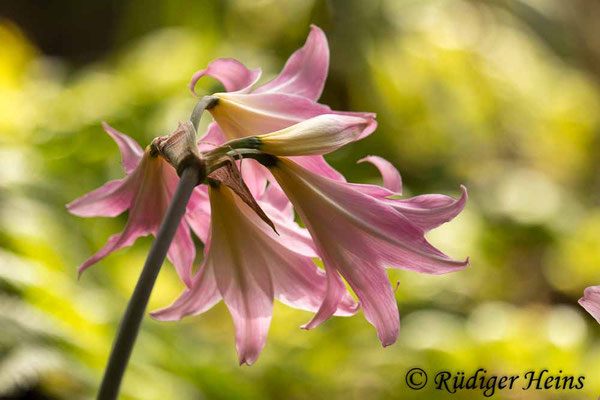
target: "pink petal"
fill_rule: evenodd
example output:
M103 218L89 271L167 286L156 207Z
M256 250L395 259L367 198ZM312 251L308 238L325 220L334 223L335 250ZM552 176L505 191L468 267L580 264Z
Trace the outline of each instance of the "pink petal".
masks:
M341 252L336 259L331 259L330 263L336 267L347 281L357 296L366 318L377 330L379 339L384 347L391 345L397 340L400 326L399 314L393 290L385 270L376 264L370 262L369 257L356 258L356 251L354 254Z
M323 156L295 156L289 158L299 165L308 170L317 174L336 180L341 181L345 181L345 177L327 163Z
M326 293L320 306L316 313L309 322L301 327L308 330L315 328L335 314L343 301L347 293L346 287L336 271L329 263L325 263L325 267L327 283ZM358 310L358 307L355 307L354 312Z
M135 193L127 183L127 179L123 179L108 182L100 187L67 204L67 208L70 213L83 217L92 217L96 216L113 217L120 214L124 211L129 208L134 198Z
M250 365L255 362L265 345L272 315L273 301L273 291L268 272L265 268L264 260L253 259L248 261L244 266L234 265L229 262L219 263L219 261L229 261L228 259L216 256L215 263L219 270L216 276L217 285L220 293L230 312L236 329L236 346L240 365L244 363ZM243 268L246 273L240 274L237 269Z
M122 187L131 194L129 218L123 232L112 236L104 247L79 267L79 276L86 269L109 254L121 248L132 245L137 237L144 236L155 232L166 208L164 194L155 189L162 180L161 176L153 178L151 171L157 171L150 164L159 160L151 160L149 155L146 155L135 169L123 182ZM92 203L82 202L91 207Z
M225 142L224 134L223 133L216 122L211 122L208 126L207 130L204 136L198 140L198 151L202 152L211 150L219 146Z
M126 209L130 209L127 225L122 233L112 236L104 247L79 267L80 274L87 268L109 254L123 247L133 244L136 238L150 234L156 234L176 189L179 179L173 167L160 157L153 157L148 150L135 168L123 181L113 181L73 202L67 206L70 211L76 214L88 216L95 215L116 215ZM195 254L195 248L185 218L181 223L177 230L168 252L168 257L174 265L178 273L186 285L191 286L191 270ZM195 191L188 209L198 208L202 200L197 197L202 193Z
M269 184L263 194L260 198L260 203L266 203L275 209L283 215L286 220L294 220L294 215L293 206L277 182L273 180L269 180Z
M286 215L269 204L261 201L260 205L269 216L277 229L278 235L274 234L270 227L265 224L261 221L256 220L252 214L245 217L254 221L255 229L260 231L260 236L270 237L271 240L284 248L282 251L289 250L297 254L310 258L314 258L318 257L314 244L307 230L299 226L293 219L289 219Z
M248 187L252 195L256 198L261 196L264 192L266 188L268 172L263 166L256 161L251 159L244 159L241 163L241 173L244 181Z
M151 233L150 231L136 225L128 223L123 232L111 236L105 246L79 266L78 269L79 276L89 267L102 259L108 255L124 247L131 246L138 237L145 236Z
M589 313L595 318L598 323L600 323L600 286L593 286L585 289L583 297L579 299L579 304Z
M213 60L205 69L197 71L193 76L189 86L190 90L195 94L195 86L198 80L204 76L210 76L220 81L228 92L233 92L248 89L260 78L261 73L261 69L250 70L237 60L228 58Z
M302 168L290 161L282 159L271 171L290 199L298 212L308 204L310 213L305 215L315 224L318 220L327 222L316 226L325 226L337 232L330 239L339 242L346 241L346 247L354 249L363 247L366 242L381 253L379 257L384 258L395 267L435 274L451 272L466 266L468 261L455 261L430 245L425 239L422 230L413 224L403 215L382 201L356 190L354 185L332 180L313 173ZM309 222L305 221L310 230Z
M179 320L184 316L200 314L208 310L221 300L221 298L217 288L213 270L205 264L204 264L196 274L193 279L193 283L191 288L186 288L182 294L174 303L167 307L153 312L151 314L153 318L163 321L172 321Z
M176 190L179 180L174 168L162 159L150 161L160 163L160 168L150 168L150 174L144 176L146 186L148 191L142 195L134 207L130 216L130 220L151 226L152 234L156 235ZM191 272L195 254L195 247L190 234L185 215L176 232L167 254L168 258L173 264L178 274L186 286L190 287L192 283L191 278ZM188 204L187 210L198 201L199 191L194 190L191 197L192 205ZM156 173L160 174L154 177Z
M468 197L466 188L461 184L462 195L458 200L448 196L437 194L432 194L417 196L409 199L401 200L390 199L384 200L390 205L409 219L414 224L422 229L426 232L439 226L451 220L455 217L464 209Z
M176 232L168 251L168 257L174 265L177 272L186 286L191 288L192 282L191 277L192 267L195 257L195 247L188 226L183 219Z
M240 230L244 229L242 219L251 223L248 228L246 243L253 242L247 237L251 237L257 242L251 245L239 245L247 248L246 257L251 258L259 257L261 262L270 269L276 298L285 304L293 307L315 312L320 308L322 301L326 294L327 282L325 273L315 265L311 258L317 257L313 242L306 229L301 228L294 222L269 205L261 202L261 205L273 221L280 235L277 235L244 204L238 201L238 206L243 215L237 218L240 222ZM354 314L358 310L358 306L354 300L348 293L342 282L340 295L332 305L332 314L326 316L337 315L346 316Z
M124 169L127 174L131 173L138 165L144 153L143 149L138 144L135 140L111 127L105 122L101 122L104 129L116 142L122 154L122 164Z
M376 156L368 156L361 159L357 163L369 162L376 166L379 170L383 178L384 187L395 193L400 194L402 193L402 180L400 175L397 169L388 161L380 157Z
M268 214L276 226L279 235L275 235L272 230L244 205L239 205L247 221L251 221L254 233L250 235L260 242L247 252L262 252L266 265L270 268L276 297L283 303L294 307L311 311L316 311L322 308L323 299L328 293L327 288L329 284L325 273L315 265L311 258L317 257L314 244L307 230L299 227L297 223L267 203L261 202L261 206ZM322 311L319 318L321 322L333 315L345 316L352 315L358 310L358 305L348 293L343 283L338 277L338 292L326 302L327 312ZM315 322L311 327L317 326Z
M281 93L244 94L238 93L224 93L218 95L219 103L209 110L224 133L228 140L244 137L265 134L285 128L315 116L332 112L330 108L303 97Z
M255 93L268 92L272 92L287 93L305 97L316 101L321 95L327 75L329 64L329 50L326 37L322 30L315 25L311 25L311 31L303 47L294 52L288 60L279 76L272 81L255 90Z
M316 266L309 257L299 257L293 253L279 250L273 253L270 261L276 298L283 303L292 307L309 311L316 311L320 310L327 291L327 280L325 272ZM344 287L341 295L332 303L331 314L327 318L332 315L343 316L349 316L355 314L358 310L358 305ZM304 328L309 329L307 324Z
M362 193L375 198L381 199L385 199L391 196L397 195L398 193L393 192L388 189L384 187L370 184L366 184L348 183L348 187L350 187Z
M379 256L377 247L372 248L373 240L358 230L341 222L331 209L312 212L305 211L306 207L295 206L309 229L323 258L329 281L327 295L319 311L305 327L310 330L332 315L340 295L347 291L337 274L338 270L348 282L356 294L364 310L365 316L377 329L379 338L384 346L391 345L396 341L399 329L399 315L392 289L382 264L383 259ZM314 204L308 206L311 210L320 205ZM337 228L331 225L342 225ZM328 218L327 223L322 222Z
M376 115L375 113L361 112L339 112L340 114L357 116L365 118L369 118L369 123L357 140L363 139L368 136L376 130L378 124L375 119Z
M265 344L272 314L274 292L269 269L267 265L269 260L265 258L256 236L247 234L247 221L241 216L238 206L247 207L243 202L236 203L230 189L223 186L210 190L210 196L212 213L211 242L210 250L206 261L215 268L215 275L218 289L232 316L236 329L236 343L240 364L253 364Z
M186 213L184 217L187 223L195 234L203 243L207 243L210 227L210 205L208 197L207 189L205 185L200 185L194 189L193 193L188 204Z

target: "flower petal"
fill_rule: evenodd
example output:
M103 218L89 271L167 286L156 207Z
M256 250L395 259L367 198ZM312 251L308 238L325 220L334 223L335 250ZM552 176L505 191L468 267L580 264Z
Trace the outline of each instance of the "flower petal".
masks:
M208 177L211 181L226 185L228 187L242 200L255 211L256 215L260 216L261 219L274 230L276 229L269 217L264 212L253 196L246 184L242 179L236 163L230 163L210 173ZM214 208L211 200L211 209Z
M237 165L241 164L240 172L241 172L243 179L251 193L255 198L261 197L266 188L268 172L264 167L255 160L249 159L245 159Z
M113 139L117 143L122 155L122 164L124 169L127 174L131 173L138 165L144 153L143 149L139 145L135 140L113 128L105 122L101 122L104 129Z
M228 140L270 133L290 126L310 118L324 114L332 114L364 118L369 121L358 138L366 137L377 125L373 119L375 115L371 113L361 113L333 111L329 107L310 100L304 97L282 93L259 93L245 94L237 92L235 93L218 93L213 96L219 98L218 104L208 110L219 125Z
M331 237L332 242L346 243L345 246L354 250L368 245L379 252L378 258L386 261L386 267L396 267L426 273L437 274L451 272L465 267L469 261L455 261L429 244L424 237L424 232L407 218L384 202L356 190L353 185L328 179L306 170L287 159L280 159L276 166L269 168L294 205L298 213L302 216L301 209L306 209L303 219L310 231L309 219L313 225L327 227L330 232L336 231ZM328 221L325 225L315 221ZM316 242L315 234L311 233Z
M307 230L301 227L292 219L287 218L287 216L273 207L269 204L261 201L260 204L272 220L276 229L278 234L274 235L274 231L263 223L255 223L255 229L261 231L261 236L270 237L273 241L295 253L310 258L318 257L314 244ZM254 220L253 216L247 214L246 218Z
M220 81L228 92L241 91L245 89L249 89L260 77L261 73L260 69L251 70L246 67L240 62L234 59L227 58L213 60L205 69L197 71L193 76L189 86L190 90L195 94L195 86L198 80L204 76L210 76Z
M585 289L583 297L579 299L578 303L600 323L600 286L593 286Z
M326 37L322 30L315 25L311 25L311 31L303 47L294 52L287 61L281 73L275 79L255 90L255 93L268 92L275 92L292 94L305 97L316 101L321 95L327 75L329 66L329 49Z
M219 146L225 142L224 134L223 133L216 122L211 122L208 126L207 130L203 137L198 140L198 149L200 152L212 150L214 148Z
M120 214L132 205L135 198L138 186L135 177L128 177L120 180L110 181L94 191L90 192L68 204L67 209L73 214L84 217L99 216L112 217ZM139 165L144 153L140 146L132 139L126 135L119 132L104 122L103 126L106 131L116 142L122 154L122 161L124 169L129 176Z
M280 251L273 254L270 265L277 268L272 272L276 298L283 303L292 307L309 311L317 311L320 309L327 290L327 280L325 272L316 266L310 258L294 256L287 258L285 252ZM358 310L358 305L344 287L341 297L337 301L332 309L333 315L342 316L349 316L355 314ZM287 267L281 268L282 264Z
M366 184L348 183L348 186L362 193L375 198L380 199L385 199L391 196L397 195L397 193L391 191L382 186L374 185L370 184Z
M327 283L326 293L320 306L316 313L310 321L300 328L309 330L315 328L335 314L344 300L344 298L347 294L347 290L342 280L339 276L337 272L329 263L325 263L325 267ZM354 312L358 311L358 306L354 310L351 308L347 311Z
M288 158L293 161L297 164L310 171L325 177L335 180L345 182L345 177L339 172L327 163L327 162L323 156L293 156Z
M340 114L347 115L356 116L364 118L369 118L369 123L367 127L363 131L357 140L363 139L368 136L375 131L378 125L375 119L376 115L375 113L363 112L339 112Z
M267 204L261 203L276 225L279 235L275 235L245 204L237 204L244 216L237 218L253 222L247 235L251 235L258 242L251 248L247 248L248 252L262 252L265 265L270 269L276 298L285 304L293 307L311 311L318 311L326 294L327 282L325 273L315 265L312 259L317 257L314 245L306 229L301 228L292 220L287 220L285 216ZM332 315L348 316L354 314L358 309L358 305L348 293L342 283L342 294L332 305Z
M384 347L391 345L397 340L400 326L399 314L393 290L388 277L384 269L370 261L370 257L356 258L354 254L339 254L339 257L330 261L341 273L357 296L366 318L377 330L379 339Z
M136 225L128 223L123 232L111 236L105 246L78 267L78 271L79 277L88 268L110 254L124 247L131 246L138 237L145 236L151 233L150 231Z
M206 244L208 240L210 225L210 205L208 197L207 189L205 185L201 185L195 188L188 204L185 216L184 215L185 220L192 230L201 241Z
M167 254L169 259L173 264L179 276L187 287L191 287L192 283L191 274L193 262L195 258L195 246L191 237L190 230L184 219L182 221L176 232Z
M270 273L263 252L258 251L260 244L253 235L244 235L244 231L238 224L245 222L239 218L239 210L235 204L234 196L230 189L222 186L209 189L213 219L210 252L207 256L208 261L215 269L215 275L218 289L232 316L236 329L236 345L240 364L253 364L265 344L272 314L274 292ZM244 253L239 247L256 250Z
M208 310L221 300L217 287L213 269L204 263L193 279L193 283L191 288L186 288L180 297L171 305L162 309L154 311L151 314L154 319L165 321L172 321L179 320L184 316L200 314Z
M461 185L462 195L458 200L448 196L437 194L430 194L413 197L414 198L400 200L390 199L384 200L390 205L405 216L414 224L422 229L426 232L439 226L451 220L459 214L465 207L468 196L467 191L465 186Z
M266 203L275 209L284 216L284 220L294 220L294 215L293 206L277 182L273 180L269 180L269 184L260 198L261 203ZM269 211L266 212L270 215Z
M70 213L83 217L92 217L96 216L113 217L118 215L130 207L135 196L135 192L131 188L126 179L122 179L108 182L99 188L92 191L73 201L66 206Z
M388 161L381 157L377 156L368 156L358 160L358 163L369 162L376 166L380 172L383 178L384 187L397 194L402 194L402 180L400 174L396 168Z
M243 94L239 93L218 93L213 96L220 98L218 103L209 110L223 131L228 140L250 136L254 136L268 133L282 129L318 115L332 113L331 109L327 106L316 103L304 97L280 93Z

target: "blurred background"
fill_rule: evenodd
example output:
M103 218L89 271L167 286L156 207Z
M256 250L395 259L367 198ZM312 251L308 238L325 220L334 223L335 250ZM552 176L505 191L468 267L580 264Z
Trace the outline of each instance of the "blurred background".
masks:
M124 227L126 215L111 219L74 217L66 212L64 204L110 180L122 177L119 149L100 127L102 119L146 145L153 137L171 132L180 120L186 120L195 102L187 87L191 75L216 57L235 57L251 68L263 67L263 83L277 75L289 54L304 43L311 22L325 29L331 48L331 70L321 101L336 109L378 112L379 129L369 138L332 154L327 159L353 182L381 182L374 167L354 161L371 153L390 159L403 174L406 194L441 193L458 196L460 183L467 185L471 197L463 214L428 237L453 258L471 257L471 268L444 277L390 270L390 280L401 283L396 293L403 326L397 344L383 350L371 325L361 316L333 319L311 332L298 329L311 315L276 304L267 346L253 367L237 367L232 320L222 303L205 314L172 324L145 319L122 389L122 399L483 399L481 391L461 391L454 395L434 391L431 384L419 392L408 389L403 378L408 368L421 367L431 375L440 370L473 372L481 366L494 374L522 374L533 369L586 377L583 391L501 391L494 399L591 399L600 395L600 326L576 303L586 286L600 284L600 112L600 2L593 0L297 0L282 2L273 0L197 1L193 0L65 1L21 0L0 3L0 399L82 399L94 396L116 329L152 240L145 237L94 266L77 282L76 267ZM183 288L171 266L164 266L152 296L150 310L170 304ZM196 91L208 94L222 89L215 80L202 78Z

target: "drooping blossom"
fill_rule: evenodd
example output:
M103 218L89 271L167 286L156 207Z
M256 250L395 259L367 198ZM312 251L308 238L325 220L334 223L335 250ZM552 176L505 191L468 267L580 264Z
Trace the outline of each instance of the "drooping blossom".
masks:
M227 92L214 94L218 99L217 104L209 109L217 124L211 124L207 133L200 141L217 144L244 137L264 134L280 130L310 118L324 114L350 115L364 118L369 121L358 137L363 138L372 133L377 125L373 113L332 111L330 107L317 103L324 87L329 65L329 49L326 37L322 30L312 24L310 33L303 47L293 53L278 76L271 81L255 89L251 89L261 76L261 69L250 70L237 60L231 59L218 59L211 62L206 68L195 73L189 86L192 91L200 77L209 76L221 81ZM344 180L343 176L327 164L322 156L299 156L293 158L295 162L317 173L339 180ZM243 171L245 176L249 174L264 178L259 171ZM255 163L249 162L248 167L257 167Z
M210 237L205 249L205 260L193 280L193 287L187 289L171 306L153 313L153 317L160 320L177 320L187 315L195 315L205 312L222 299L230 311L236 330L236 346L240 363L252 364L264 347L272 315L274 298L289 306L310 311L318 310L327 288L325 273L314 264L312 258L317 256L312 242L306 231L293 222L293 212L285 206L278 210L277 205L283 203L274 198L280 195L269 186L258 201L272 220L278 232L279 236L225 185L212 182L209 191L211 210L211 226ZM339 297L330 314L346 316L354 314L359 307L347 292Z
M593 286L585 289L583 297L578 300L579 304L588 312L600 323L600 286Z
M77 268L80 274L86 269L111 253L124 247L132 245L137 238L151 234L155 235L166 212L179 180L174 168L159 155L153 155L149 147L144 150L132 139L103 122L104 130L115 140L122 154L122 163L127 176L122 179L110 181L99 188L75 200L67 205L67 209L73 214L84 217L92 217L96 216L113 217L128 209L129 213L127 224L121 233L111 236L104 247ZM191 269L195 256L195 248L190 233L190 226L200 238L205 239L208 233L206 226L202 221L206 219L205 190L196 188L187 207L186 215L178 229L168 252L168 257L174 265L183 282L191 286Z
M305 327L309 329L315 327L331 316L346 290L340 275L347 281L359 300L367 320L375 326L382 344L388 346L396 341L399 329L399 315L392 287L385 271L385 267L398 268L431 274L440 274L457 271L468 265L468 260L458 261L452 259L431 245L424 237L425 232L453 219L464 207L467 197L465 187L460 200L440 195L426 195L404 200L388 199L394 192L388 189L372 185L354 184L337 181L320 175L306 169L286 158L274 158L268 167L310 232L324 265L328 281L327 294L314 318ZM384 171L388 185L396 191L400 186L399 175L390 164L379 158L368 158Z

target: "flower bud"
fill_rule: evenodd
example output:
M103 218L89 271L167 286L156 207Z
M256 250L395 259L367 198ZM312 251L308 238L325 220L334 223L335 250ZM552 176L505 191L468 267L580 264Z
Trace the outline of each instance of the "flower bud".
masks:
M294 156L321 155L329 153L345 145L358 139L364 130L372 120L372 118L332 114L325 114L304 121L284 129L256 137L260 142L259 149L266 153L278 156Z

